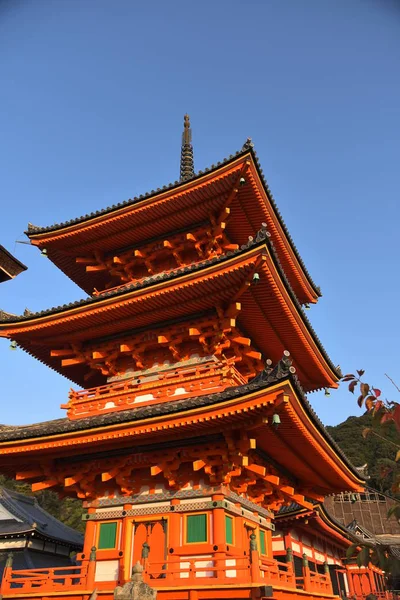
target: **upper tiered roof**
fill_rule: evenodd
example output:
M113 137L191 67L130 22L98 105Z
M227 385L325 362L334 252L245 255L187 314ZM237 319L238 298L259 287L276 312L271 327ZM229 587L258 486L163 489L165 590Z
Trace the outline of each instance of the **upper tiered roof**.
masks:
M189 130L185 128L182 156L181 180L126 201L66 222L45 227L39 227L29 224L27 234L32 244L38 246L59 268L88 293L108 288L110 276L106 269L101 270L108 258L132 248L138 250L150 240L163 241L176 232L190 232L197 227L205 226L214 231L222 229L229 241L240 246L256 233L262 223L266 223L280 261L295 294L301 304L316 302L321 293L312 280L287 229L263 174L251 141L247 141L240 151L207 169L194 175ZM85 265L93 258L99 266L88 272Z

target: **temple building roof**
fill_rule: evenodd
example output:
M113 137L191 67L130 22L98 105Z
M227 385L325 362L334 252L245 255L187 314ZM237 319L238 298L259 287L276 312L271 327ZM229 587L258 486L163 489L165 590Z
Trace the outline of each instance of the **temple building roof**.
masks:
M306 509L295 502L282 506L275 516L277 528L281 522L293 522L294 527L296 520L300 522L305 519L313 518L324 523L330 528L339 532L343 538L347 541L348 545L358 543L362 546L363 542L367 542L379 546L387 548L392 556L399 560L400 558L400 534L396 533L375 533L359 523L356 518L350 522L346 523L336 518L332 511L332 505L325 499L325 503L315 503L312 510ZM372 527L376 524L377 520L371 512L371 523ZM374 490L367 488L371 494L380 495Z
M181 180L126 201L78 218L46 227L39 227L29 224L26 234L33 244L44 250L52 261L88 293L102 285L102 274L92 273L89 280L82 264L76 264L72 255L77 248L90 253L100 250L104 252L139 244L150 237L185 228L209 218L211 213L222 209L227 197L238 186L238 198L233 202L231 215L227 224L227 233L233 242L243 244L250 235L254 235L261 222L265 221L275 243L279 257L301 303L315 302L322 293L312 280L289 233L265 179L252 143L248 140L240 151L205 170L192 175L186 151L184 158L185 166ZM249 170L249 185L240 186L239 179L245 181L241 175Z
M150 307L146 309L150 316L155 309L155 301L164 303L157 308L164 319L183 318L186 304L190 309L189 315L197 310L207 310L206 297L211 303L208 310L215 305L216 293L223 302L232 297L234 287L246 278L259 260L265 259L259 268L262 275L260 282L245 302L246 320L246 326L250 327L249 333L260 350L265 352L265 335L261 335L260 322L266 328L265 314L283 314L281 307L281 292L289 296L284 305L292 305L297 316L285 318L280 327L281 331L280 338L275 347L278 356L270 355L276 363L285 347L281 347L282 341L294 356L301 381L307 391L335 385L340 373L329 358L304 312L285 274L268 231L264 227L258 234L239 249L214 258L150 277L83 300L37 313L16 317L7 317L0 322L0 333L17 341L21 347L58 371L68 376L59 366L59 360L49 357L49 348L43 342L43 334L38 331L44 326L48 343L54 343L55 338L68 330L69 339L77 341L84 335L83 322L90 327L96 326L96 336L116 334L115 323L118 315L121 332L129 330L133 325L132 317L136 327L149 326L144 316L139 319L137 313L141 299L137 295L140 291L153 286L157 291L163 283L165 292L151 300L149 292L142 300ZM310 354L313 376L304 362L305 352L295 351L298 345L303 350L304 336L310 336L309 341L314 347ZM169 296L183 293L178 290L181 285L186 286L186 301L172 302L170 309L166 303ZM98 309L104 305L111 307L110 300L115 300L112 318L105 320ZM83 371L75 375L70 371L72 380L82 385ZM136 309L129 308L132 294L138 297ZM186 285L185 276L199 275L195 282ZM277 275L283 287L280 292L276 290L275 282ZM266 249L269 253L270 260L263 254ZM218 268L218 273L213 274L212 267ZM58 314L61 320L59 325L55 318ZM92 307L98 311L91 316ZM27 332L30 327L36 330L32 333ZM325 371L319 366L322 359ZM271 328L270 336L276 335ZM321 354L316 360L316 352ZM267 292L271 288L274 294ZM272 306L272 297L276 298ZM123 314L125 321L120 320Z
M17 492L0 486L0 538L16 535L34 533L48 539L74 546L78 549L82 547L83 541L83 535L62 523L38 505L36 498L26 496Z
M22 272L28 269L27 267L17 259L0 244L0 282L3 282L12 279Z
M78 432L90 437L91 429L96 435L96 448L100 448L101 441L100 428L105 434L110 427L116 436L115 427L127 429L127 435L135 437L139 445L139 431L149 432L152 420L160 432L164 431L162 421L167 417L169 424L178 417L179 426L185 428L185 422L190 423L190 436L204 435L204 423L209 434L211 429L204 415L216 410L221 415L220 424L227 418L231 427L235 420L235 412L239 420L243 418L241 404L251 398L255 408L249 410L255 419L262 407L257 399L262 394L272 394L271 399L265 402L271 403L271 409L277 411L274 405L276 394L289 394L292 400L283 402L281 415L282 425L275 429L265 421L267 429L260 433L260 451L265 452L274 460L278 460L280 465L317 487L321 477L326 481L319 486L327 490L334 488L362 489L363 481L354 467L329 435L308 402L289 366L290 361L281 360L275 369L267 369L248 384L227 389L223 392L133 409L74 420L61 419L25 426L2 426L0 430L1 453L5 460L5 454L19 452L25 444L29 445L39 438L43 448L47 437L50 444L60 445L57 438L70 449L74 441L67 441L65 436L77 439ZM14 444L18 439L20 446L12 450L9 444ZM310 447L308 440L311 430L314 440Z

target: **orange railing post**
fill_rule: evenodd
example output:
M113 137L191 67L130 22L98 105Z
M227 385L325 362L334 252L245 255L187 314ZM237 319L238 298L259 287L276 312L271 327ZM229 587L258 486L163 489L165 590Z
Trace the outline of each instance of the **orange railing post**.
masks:
M354 589L353 580L352 574L350 569L346 566L346 576L348 584L349 590L349 597L354 597L355 593Z
M329 594L333 595L333 590L332 581L330 575L329 566L327 562L325 560L324 565L324 573L326 577L326 582L327 590L326 590Z
M193 584L195 583L196 575L196 569L195 562L194 560L190 560L189 563L189 573L188 582L192 583Z
M294 571L293 551L292 548L287 548L286 552L286 556L287 574L288 581L295 586Z
M302 559L303 557L303 565L302 565L304 584L304 590L307 591L312 591L311 588L311 582L309 565L307 556L304 552Z
M250 565L251 579L252 583L258 583L261 581L259 559L259 553L257 547L256 535L253 532L250 536Z
M87 586L90 591L94 585L95 578L96 560L96 548L94 545L91 549L88 565L87 570L86 581L87 579Z

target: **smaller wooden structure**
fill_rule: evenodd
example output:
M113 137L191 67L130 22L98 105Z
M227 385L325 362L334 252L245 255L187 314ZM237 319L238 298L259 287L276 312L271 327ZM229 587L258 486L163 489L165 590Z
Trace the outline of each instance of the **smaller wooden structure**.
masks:
M355 559L346 559L346 551L358 538L361 544L363 539L354 535L355 532L342 524L331 515L323 504L315 504L312 510L308 510L296 504L287 506L282 507L275 519L276 528L272 535L272 543L273 555L279 560L286 559L292 562L296 576L301 578L305 563L309 569L311 579L323 573L328 573L333 593L342 597L348 597L360 599L372 594L379 598L384 598L388 597L384 572L371 564L367 567L359 567Z
M22 272L28 268L10 253L0 244L0 283L14 278Z
M70 553L81 551L83 544L83 535L63 524L39 506L36 498L26 496L17 492L1 487L0 492L0 579L3 573L7 560L8 555L12 553L14 570L18 572L24 569L55 567L71 567Z
M326 498L324 503L326 508L333 517L342 524L347 526L354 520L363 528L375 535L393 535L400 536L400 523L394 518L390 519L386 518L389 511L398 501L388 496L370 488L367 488L359 493L341 493L330 496Z

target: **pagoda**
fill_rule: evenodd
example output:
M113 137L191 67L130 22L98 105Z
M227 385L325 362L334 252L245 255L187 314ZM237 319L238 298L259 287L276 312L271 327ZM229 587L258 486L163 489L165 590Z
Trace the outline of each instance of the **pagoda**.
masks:
M27 570L21 576L8 565L1 590L2 597L87 599L95 588L104 600L113 598L114 590L130 580L132 566L141 561L145 581L165 600L321 597L333 596L331 581L326 572L298 580L292 562L275 560L271 549L275 513L291 502L310 510L328 494L363 490L363 480L332 440L309 405L304 393L337 386L339 375L303 311L318 300L320 292L309 275L271 195L250 139L238 153L202 172L195 173L189 118L185 115L179 181L123 203L71 221L43 228L29 225L27 233L31 243L89 295L86 299L38 313L5 317L0 323L0 334L77 385L62 405L67 417L27 426L0 426L0 468L3 473L32 484L32 490L50 489L82 499L87 510L85 540L78 571L61 579L60 572Z

